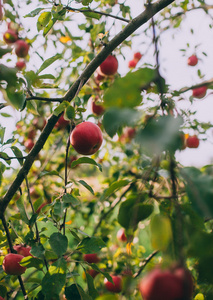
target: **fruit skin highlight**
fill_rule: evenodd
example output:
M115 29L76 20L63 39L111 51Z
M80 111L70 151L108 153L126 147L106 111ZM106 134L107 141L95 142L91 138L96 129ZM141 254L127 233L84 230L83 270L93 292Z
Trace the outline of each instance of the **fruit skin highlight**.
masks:
M118 66L118 62L116 57L112 55L109 55L105 60L100 66L100 68L101 72L105 75L113 75L117 72Z
M75 127L70 136L70 142L73 147L79 154L86 155L91 155L97 152L98 150L101 146L103 140L103 136L100 127L95 124L91 122L82 122Z

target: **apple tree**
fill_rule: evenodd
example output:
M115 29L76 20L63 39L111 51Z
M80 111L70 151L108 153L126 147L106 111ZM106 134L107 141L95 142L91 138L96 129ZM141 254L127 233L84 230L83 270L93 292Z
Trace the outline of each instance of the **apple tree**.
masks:
M213 298L213 236L212 231L213 203L213 169L211 164L200 167L189 166L185 168L176 157L186 149L195 152L211 133L212 126L211 122L201 122L196 116L195 103L211 98L212 79L205 77L204 64L208 65L208 54L200 49L199 42L191 52L190 39L186 47L177 50L185 61L183 73L190 68L196 82L188 84L185 77L185 85L177 89L172 87L164 71L164 60L160 57L164 47L162 42L164 34L169 36L172 29L174 44L177 32L185 33L184 20L188 14L204 14L212 31L212 5L206 0L160 0L156 1L88 0L51 1L47 0L25 1L0 0L1 41L0 46L0 92L1 97L0 110L1 123L0 128L0 243L1 247L0 286L0 299L71 300L141 299L146 300L209 300ZM185 102L189 104L189 108L183 109L179 103ZM192 41L195 34L192 27L190 35Z

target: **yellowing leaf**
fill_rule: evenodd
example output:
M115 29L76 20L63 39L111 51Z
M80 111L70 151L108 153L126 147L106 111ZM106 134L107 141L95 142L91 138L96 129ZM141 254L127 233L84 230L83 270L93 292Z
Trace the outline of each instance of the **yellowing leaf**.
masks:
M127 254L130 255L132 254L132 249L131 249L133 245L133 243L127 243L126 248Z
M63 36L60 38L60 42L65 43L65 44L70 41L71 41L71 38L68 36Z
M172 238L172 231L170 219L166 216L160 215L161 214L157 215L156 215L152 218L150 226L151 230L151 239L152 247L157 250L160 250L165 251L168 246L168 245Z
M72 224L72 220L69 221L64 224L68 225L71 225Z

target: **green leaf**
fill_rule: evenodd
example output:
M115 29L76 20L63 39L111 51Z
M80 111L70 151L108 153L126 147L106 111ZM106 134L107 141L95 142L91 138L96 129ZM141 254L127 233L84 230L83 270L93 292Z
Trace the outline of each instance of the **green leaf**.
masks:
M209 175L203 173L198 169L194 167L187 167L181 170L181 174L184 179L186 190L189 200L192 204L193 207L198 214L203 217L208 218L212 218L213 216L213 177Z
M2 80L7 82L9 86L15 86L17 82L17 75L16 77L17 69L15 68L10 68L2 64L0 64L0 81L2 81Z
M0 47L0 58L1 58L6 54L12 52L12 49L14 48L8 47L6 48Z
M18 110L21 110L23 107L25 103L26 99L26 97L23 91L16 91L15 88L8 86L6 89L7 96L11 105Z
M42 292L45 296L45 298L46 300L59 299L59 294L65 284L66 280L66 274L57 273L52 275L48 272L47 272L44 277L41 284L42 288Z
M19 160L20 165L23 165L23 159L20 157L23 157L23 155L20 149L19 150L16 146L12 146L11 149L16 157L18 157L18 162Z
M79 180L78 182L81 184L87 189L94 195L94 192L91 186L87 184L84 180Z
M53 114L57 116L61 113L69 106L70 106L70 103L68 101L64 101L61 103L54 109Z
M51 275L57 273L65 274L67 270L67 264L66 260L62 257L61 257L58 259L53 263L51 265L49 268L49 272Z
M103 117L103 125L105 130L110 137L113 137L118 131L121 127L126 126L134 126L141 116L141 113L135 110L128 108L113 108L113 107L108 110L105 113Z
M146 126L142 129L138 131L135 137L136 142L137 142L150 153L154 154L158 154L166 150L174 151L180 148L181 143L180 132L180 126L182 125L183 121L182 117L179 116L175 118L175 117L169 115L167 116L161 116L155 119L149 120Z
M34 17L40 13L40 11L44 10L46 8L36 8L36 9L24 16L24 18L29 17Z
M118 223L126 229L131 228L133 228L133 230L136 230L137 226L140 221L144 220L149 217L152 213L154 209L153 205L151 204L142 203L140 202L144 200L141 200L133 198L130 198L121 203L119 210L118 217Z
M107 190L105 191L104 196L107 197L111 195L112 193L121 188L129 184L130 181L128 180L122 180L114 182L113 182Z
M4 152L0 152L0 158L4 160L5 160L6 163L10 165L11 164L11 160L10 160L8 155Z
M43 261L41 259L30 256L26 256L28 257L24 257L21 262L20 265L21 265L27 268L31 268L33 267L39 270L41 270L42 269L44 265L43 266Z
M92 300L92 298L84 292L84 291L80 285L77 284L73 284L67 287L65 287L65 295L67 300Z
M99 295L99 294L95 288L94 285L94 281L92 276L87 272L85 272L86 276L86 277L88 288L89 295L93 298L91 299L96 299Z
M50 30L51 30L53 26L57 21L56 17L55 19L54 17L53 20L52 18L44 29L43 32L43 36L46 36Z
M74 107L69 105L65 110L65 114L64 115L65 119L71 120L75 118L75 111Z
M20 213L22 219L25 223L29 225L29 220L27 214L25 210L24 204L22 196L17 199L19 200L16 200L16 204Z
M2 145L4 141L4 137L6 128L5 127L1 127L0 125L0 142Z
M116 79L112 86L105 93L103 98L105 107L120 107L118 108L128 107L132 108L137 106L141 104L142 99L141 92L142 87L148 86L152 82L156 79L156 70L145 68L144 69L140 69L134 72L130 72L124 77Z
M6 118L8 118L12 117L10 114L6 113L1 113L2 116Z
M51 74L44 74L37 77L40 79L55 79L55 77Z
M63 179L57 171L49 171L51 172L47 171L43 171L39 174L39 178L46 176L57 176Z
M73 206L75 207L79 205L80 205L80 201L75 197L71 194L66 193L66 194L63 195L62 200L64 203L69 203Z
M6 169L6 167L1 161L0 163L0 185L1 187L3 176L3 174Z
M37 74L38 74L48 67L57 60L62 58L61 54L57 54L53 56L44 61L43 63L37 72Z
M33 245L30 252L33 256L38 258L42 259L44 258L45 250L42 244L35 244L37 245Z
M35 100L29 100L31 101L27 101L26 107L27 107L28 112L32 113L34 115L39 115L37 108L37 105Z
M99 20L101 17L101 15L97 13L95 13L91 11L89 11L83 12L83 10L88 10L88 8L81 8L81 9L83 13L85 16L85 17L92 18Z
M68 240L66 236L58 232L59 233L54 233L50 236L49 243L52 249L58 256L62 256L67 250L68 244Z
M51 18L52 15L51 12L42 12L38 19L37 24L37 30L39 31L43 29L49 22Z
M101 238L95 237L86 237L88 238L84 238L78 246L77 250L80 250L81 252L86 254L95 253L99 252L102 248L106 247L106 245Z
M96 163L96 161L88 157L82 157L72 162L71 167L72 168L80 164L89 164L94 165L98 167L101 172L102 170L102 166L98 163Z
M98 300L118 300L118 298L119 300L118 295L114 295L104 294L106 295L102 295L95 299Z

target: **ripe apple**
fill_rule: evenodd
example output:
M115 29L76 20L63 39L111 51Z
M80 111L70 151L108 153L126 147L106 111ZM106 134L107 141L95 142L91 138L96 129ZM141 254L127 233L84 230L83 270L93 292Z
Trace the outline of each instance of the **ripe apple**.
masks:
M190 148L198 148L199 144L199 140L197 136L195 135L191 136L189 136L186 140L186 146Z
M4 300L4 298L0 296L0 300Z
M100 68L101 72L106 75L113 75L117 72L118 66L118 62L116 57L112 55L109 55L105 60L105 61L101 63Z
M142 57L142 54L140 52L136 52L135 54L134 52L134 60L135 60L139 61Z
M21 70L25 68L26 66L26 64L24 60L18 60L16 63L16 68L19 70Z
M30 252L31 248L31 247L27 245L28 246L20 245L15 245L13 246L14 250L15 250L18 252L16 253L25 257L28 256L32 256Z
M111 275L113 282L112 284L106 277L104 280L104 284L107 290L114 293L120 293L122 290L123 283L122 281L122 277L118 275Z
M18 40L18 36L16 32L14 31L15 30L9 29L4 33L3 38L4 40L7 44L14 43Z
M33 147L34 145L34 143L32 139L27 139L24 143L25 148L30 151Z
M36 135L36 130L33 128L29 128L29 132L27 133L27 137L30 139L34 139Z
M24 40L20 39L21 40L16 41L15 46L15 52L18 58L19 57L23 58L26 57L28 54L29 48L29 44L27 44Z
M24 273L26 269L26 268L20 265L19 263L24 257L24 256L19 254L9 253L4 258L3 262L2 267L5 273L9 274L10 275L20 275Z
M203 87L196 88L192 90L192 96L199 99L204 97L206 94L207 90L207 86L201 86Z
M97 263L101 260L100 259L96 253L91 253L93 254L84 254L83 257L84 261L88 262L89 263Z
M91 155L98 151L102 143L103 139L102 133L100 127L95 124L91 122L82 122L75 127L70 136L70 140L71 144L76 151L80 154L87 155Z
M100 116L104 113L105 109L104 106L98 103L97 104L98 97L95 97L97 98L91 100L92 105L91 106L93 114L98 115L96 116Z
M136 133L136 132L135 128L130 127L126 127L123 131L122 135L120 137L120 142L123 143L129 143L134 137Z
M32 122L36 129L43 130L43 128L44 128L46 124L46 120L42 117L38 117L34 119L33 122Z
M135 68L137 64L138 61L135 59L131 60L128 62L128 67L131 68Z
M124 228L120 228L117 233L117 238L119 241L126 242L127 240L127 239Z
M183 286L183 299L191 299L193 293L194 285L192 276L189 270L184 267L178 267L174 269L174 272L175 276L181 279Z
M197 65L198 61L198 59L196 55L193 55L189 57L187 61L187 63L189 66L193 66Z
M97 84L101 83L99 82L102 81L106 78L105 74L102 73L100 69L100 67L98 67L95 73L95 80Z
M182 299L183 291L183 287L182 280L178 277L174 275L171 271L167 270L164 271L158 268L157 268L150 272L143 278L142 279L139 284L139 289L144 300L173 300Z

